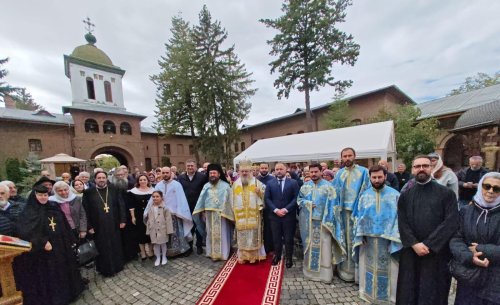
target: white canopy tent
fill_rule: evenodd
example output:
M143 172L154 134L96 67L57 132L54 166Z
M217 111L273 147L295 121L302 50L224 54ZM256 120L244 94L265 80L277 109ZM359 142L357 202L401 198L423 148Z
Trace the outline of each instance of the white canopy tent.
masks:
M71 164L76 163L84 163L87 161L85 160L73 157L63 153L61 153L54 156L40 160L44 169L49 171L51 178L57 177L59 175L63 172L66 172L70 170Z
M303 162L327 160L339 159L341 150L346 147L351 147L355 149L357 159L377 158L386 159L392 156L393 168L396 157L396 149L393 120L383 122L336 129L271 138L259 140L253 144L247 149L239 154L234 160L234 166L244 159L248 159L254 162Z

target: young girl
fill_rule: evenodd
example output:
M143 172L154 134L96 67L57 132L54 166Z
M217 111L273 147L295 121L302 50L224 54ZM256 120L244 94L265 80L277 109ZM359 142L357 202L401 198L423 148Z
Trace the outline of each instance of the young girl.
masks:
M168 208L166 208L163 199L163 193L160 191L153 191L152 196L153 204L147 215L147 227L146 234L150 235L151 242L153 246L154 253L156 257L155 266L163 265L167 264L166 250L167 252L167 243L169 239L168 235L174 233L171 214ZM160 258L160 250L162 255Z

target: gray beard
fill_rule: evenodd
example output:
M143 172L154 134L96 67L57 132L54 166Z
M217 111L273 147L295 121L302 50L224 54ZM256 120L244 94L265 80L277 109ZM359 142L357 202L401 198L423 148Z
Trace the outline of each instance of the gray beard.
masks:
M2 208L6 206L8 204L8 200L4 200L6 201L0 201L0 207L2 207Z
M128 180L126 179L114 179L114 180L113 184L117 187L121 189L127 189L128 187Z
M243 185L245 186L249 184L249 182L250 178L248 177L240 177L242 185Z

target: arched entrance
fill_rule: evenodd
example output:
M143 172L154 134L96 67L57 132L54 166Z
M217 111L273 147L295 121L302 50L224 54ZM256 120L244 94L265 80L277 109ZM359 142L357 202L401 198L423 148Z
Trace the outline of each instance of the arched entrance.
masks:
M468 158L465 143L465 139L463 135L455 135L448 140L445 145L443 153L443 160L445 165L449 167L453 170L456 171L467 165L467 160Z
M111 147L103 147L98 149L92 154L91 158L94 159L97 155L104 154L108 154L113 156L119 161L121 165L125 165L128 166L133 163L133 159L132 155L123 149L118 147L114 147L110 146Z

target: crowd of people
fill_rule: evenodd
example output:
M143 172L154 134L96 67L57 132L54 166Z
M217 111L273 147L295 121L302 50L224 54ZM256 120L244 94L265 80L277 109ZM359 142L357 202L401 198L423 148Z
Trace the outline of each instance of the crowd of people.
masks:
M0 181L0 234L19 237L32 243L32 250L15 259L14 268L17 286L23 292L24 304L67 304L79 296L88 281L81 276L73 248L83 240L93 239L99 253L95 261L95 269L103 276L110 277L120 272L128 261L154 259L154 266L160 268L168 263L168 258L190 256L194 251L213 260L227 260L235 250L239 263L257 264L271 255L273 266L283 262L286 268L294 268L294 250L299 248L303 257L302 271L305 279L331 283L334 277L359 284L359 295L363 300L376 304L447 304L452 276L458 281L455 304L500 305L500 173L487 171L482 165L482 157L474 156L469 159L469 166L456 174L444 165L438 153L415 156L410 173L402 163L393 174L386 159L368 168L356 164L356 149L344 148L338 160L307 165L277 163L270 169L268 164L255 165L249 160L241 161L237 169L224 170L221 165L207 162L198 170L194 160L186 160L186 172L178 173L175 167L161 167L145 173L136 168L130 174L126 166L120 166L109 173L97 167L93 173L74 171L62 174L60 181L53 181L45 170L26 198L19 195L13 181Z

